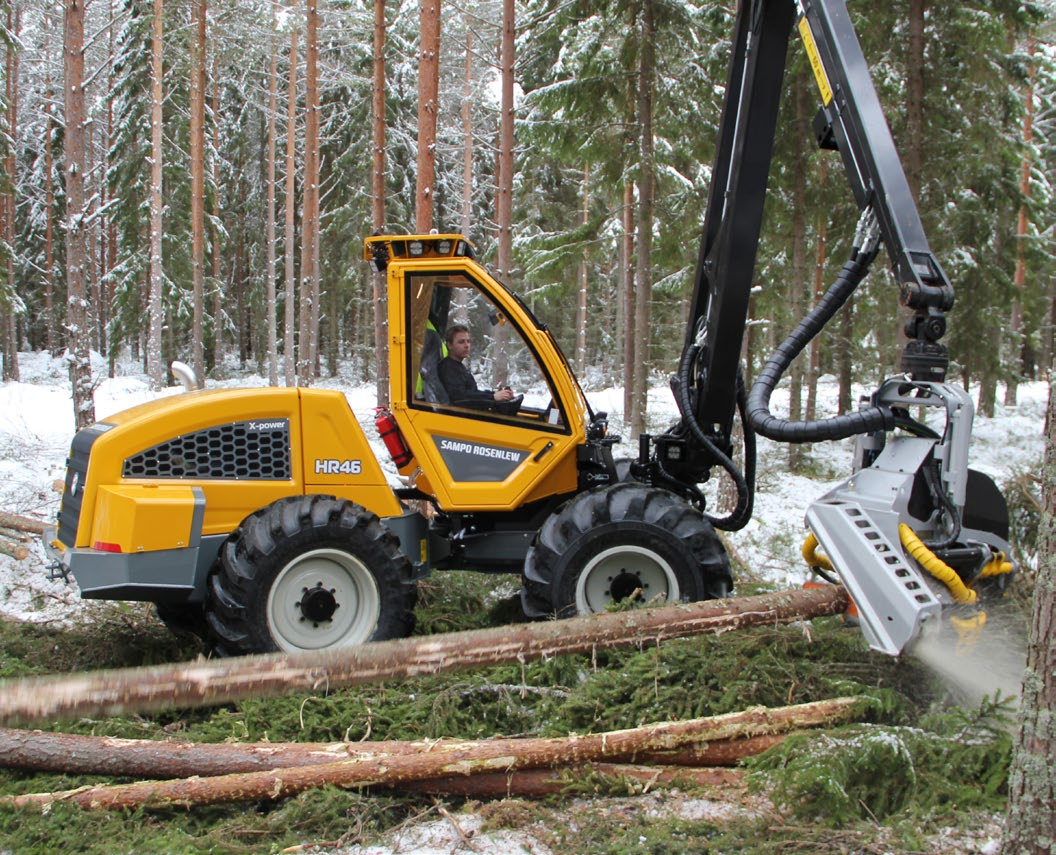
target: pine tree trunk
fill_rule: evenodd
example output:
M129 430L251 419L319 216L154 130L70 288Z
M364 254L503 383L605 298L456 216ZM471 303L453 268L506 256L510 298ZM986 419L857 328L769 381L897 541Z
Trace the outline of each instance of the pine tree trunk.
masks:
M926 0L909 0L906 69L906 138L904 146L904 168L912 195L919 204L921 175L923 162L924 118L923 108L925 88L924 73L924 37Z
M1052 643L1056 628L1056 382L1050 381L1042 489L1043 505L1038 548L1039 563L1033 598L1033 613L1018 721L1018 729L1009 784L1009 799L1002 853L1006 855L1051 855L1056 852L1056 706L1056 646Z
M300 305L301 310L297 370L299 385L310 385L317 373L320 289L318 260L319 240L319 106L318 83L318 45L317 41L318 19L317 0L306 0L305 77L305 125L302 232L301 236Z
M113 312L112 303L114 288L109 275L116 264L118 255L117 228L114 217L108 213L105 218L103 239L104 245L104 261L102 266L104 279L103 286L107 327L104 331L104 343L106 350L109 377L115 377L117 342L112 339L108 328ZM108 19L107 34L108 45L107 54L107 90L112 91L114 83L115 49L115 9L110 5L107 12ZM114 136L113 99L107 99L106 114L106 149L108 158ZM110 199L108 183L104 178L104 208L108 208Z
M983 370L979 379L979 388L977 404L977 410L980 415L989 418L993 418L996 405L997 383L997 375L995 370L988 366ZM995 339L999 338L995 334Z
M340 309L338 293L336 288L332 288L323 295L327 301L328 333L326 347L328 372L331 377L337 376L338 370L338 360L341 343L339 320Z
M1046 291L1045 304L1047 308L1046 315L1049 323L1043 324L1043 350L1042 364L1046 378L1050 375L1053 369L1056 356L1056 276L1050 276Z
M809 356L810 364L807 370L807 405L804 417L809 422L817 418L817 381L822 375L822 336L815 336L810 343ZM828 224L823 216L817 216L817 242L814 258L814 274L813 305L817 305L825 295L825 262L828 237Z
M645 432L649 378L650 352L649 328L652 281L652 239L653 235L655 178L654 171L653 100L655 81L655 31L652 0L643 0L639 15L640 49L637 108L639 125L640 162L639 166L636 276L635 299L635 354L630 431L632 437Z
M462 201L461 226L459 231L468 238L473 227L472 216L474 176L473 165L474 147L472 110L473 94L473 56L472 52L473 30L467 26L466 34L463 94L461 107L463 148Z
M224 334L226 327L226 315L223 304L225 293L222 272L222 258L225 239L221 209L220 157L214 156L211 160L212 199L213 203L212 214L213 221L210 225L211 262L210 283L207 291L212 299L212 353L206 360L207 369L221 375L224 362ZM222 125L218 118L220 114L221 69L220 52L215 51L213 57L212 90L210 98L213 121L212 147L214 152L220 152L222 145ZM274 240L272 240L272 263L268 269L274 279ZM270 211L273 225L272 235L274 239L274 197ZM274 175L270 186L274 190Z
M634 213L634 186L630 181L624 185L623 204L621 211L622 227L622 237L620 247L620 305L622 309L623 324L621 330L622 334L623 372L623 420L629 424L631 419L634 370L636 358L636 337L634 333L634 246L635 242Z
M499 141L497 157L496 214L497 272L500 280L509 283L512 276L513 264L512 241L512 188L514 177L514 105L515 39L516 14L514 0L502 0L502 26L499 61L501 90L500 101ZM493 373L496 385L507 383L509 370L506 342L509 334L509 326L501 325L494 330Z
M147 373L156 389L163 384L162 346L163 312L162 292L163 282L162 258L163 200L163 85L162 81L163 73L163 0L154 0L152 41L151 136L150 233L150 254L148 300L148 336L146 350Z
M576 328L576 369L581 377L585 374L587 357L586 350L588 315L588 268L587 245L584 239L578 273ZM584 167L582 197L581 223L584 227L589 223L590 211L590 167Z
M267 208L265 213L266 229L266 300L268 348L268 377L270 386L278 386L278 340L276 244L276 195L278 58L278 4L273 7L272 33L269 51L266 176L267 190ZM220 335L219 316L215 319L217 339Z
M909 0L906 64L906 138L904 142L903 163L907 181L914 200L919 205L921 201L925 132L924 98L925 94L925 14L928 0ZM884 301L878 320L883 330L879 336L878 383L901 361L898 353L907 343L905 323L912 314L911 310L894 301Z
M418 96L418 132L417 177L415 207L416 233L427 234L434 226L435 154L438 106L440 34L441 30L441 0L421 0Z
M206 43L207 35L207 0L191 0L190 102L190 132L189 145L191 196L192 335L191 365L199 381L205 377L204 343L203 334L205 314L204 272L205 132Z
M85 235L86 241L86 288L88 297L87 316L88 332L87 339L88 347L97 351L100 347L101 309L101 296L98 263L98 257L95 248L99 233L98 203L101 172L94 160L97 147L94 139L97 123L90 119L86 124L85 165L87 171L86 185L87 207L86 214L88 225Z
M285 197L285 248L284 309L284 379L287 387L296 385L296 374L297 358L294 332L297 302L296 294L295 251L296 170L296 138L297 70L298 30L295 25L291 30L290 59L287 110L287 127ZM291 1L291 16L295 8L296 0Z
M817 419L817 397L818 383L821 373L821 336L815 336L811 341L809 347L809 361L807 399L805 411L805 420L810 421ZM813 305L818 305L825 292L824 270L827 250L827 220L823 212L817 219L816 254L813 281ZM828 171L827 161L822 161L819 171L819 181L823 189L825 185Z
M20 12L12 6L7 6L7 29L11 39L7 44L5 73L6 81L6 115L7 155L4 163L7 180L0 203L0 216L3 226L0 232L8 249L4 262L7 298L1 303L5 316L2 350L3 356L2 375L5 380L19 380L17 333L17 324L14 309L15 300L18 292L14 262L16 206L16 162L19 69L19 51Z
M58 336L56 326L54 275L54 225L55 209L54 176L55 171L53 142L54 132L53 104L55 95L49 66L46 70L45 79L44 120L44 171L43 180L45 191L44 218L45 235L44 242L44 307L45 347L49 353L55 355L58 344ZM50 14L45 13L42 22L45 54L50 54Z
M800 72L795 83L795 139L792 196L792 251L791 274L788 286L788 301L791 315L790 329L798 324L803 314L803 297L808 279L807 273L806 178L808 168L808 154L805 144L810 122L806 74ZM804 374L803 360L799 357L793 361L789 371L789 419L794 422L802 420L802 401ZM788 443L789 467L793 472L803 465L804 458L804 446L799 443Z
M386 8L384 0L374 0L373 50L372 114L373 136L372 171L372 225L375 233L384 233L386 213L385 198L386 174L386 109L385 105L386 71L385 45L386 41ZM378 406L387 406L390 398L389 377L389 355L387 329L387 299L386 276L385 271L374 271L372 275L374 344L376 357L376 398Z
M85 159L84 152L85 99L84 92L84 0L66 0L64 22L65 158L66 204L67 345L70 358L70 373L75 424L79 428L86 427L95 421L90 360L87 339L87 295L85 269L87 251L84 218L86 208L84 194Z
M1017 399L1017 387L1020 376L1025 376L1028 368L1025 357L1023 301L1026 290L1026 250L1029 237L1029 223L1028 202L1031 196L1031 178L1032 162L1029 154L1033 139L1034 97L1036 70L1034 59L1036 48L1036 40L1032 36L1028 38L1027 51L1030 62L1027 84L1024 93L1024 114L1022 136L1025 153L1021 163L1020 180L1021 203L1018 215L1015 271L1012 309L1008 331L1011 361L1006 383L1004 403L1009 406L1015 406Z
M852 408L853 365L852 363L853 351L854 302L852 297L840 311L839 338L837 348L838 392L837 411L839 415L851 412Z

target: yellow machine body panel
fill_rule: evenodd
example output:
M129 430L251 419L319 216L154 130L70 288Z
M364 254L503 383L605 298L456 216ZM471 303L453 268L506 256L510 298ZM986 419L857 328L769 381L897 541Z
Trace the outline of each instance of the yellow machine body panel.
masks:
M574 375L549 332L534 319L527 307L470 257L438 252L430 248L465 239L440 235L399 238L403 246L425 245L417 256L402 255L396 238L368 238L367 254L384 242L389 250L387 266L389 304L391 408L414 460L402 469L419 489L431 493L443 511L510 511L537 500L577 490L576 449L584 443L588 407ZM469 324L474 338L490 351L502 352L510 367L510 382L526 394L520 406L483 408L458 404L432 396L422 382L436 366L427 366L430 335L438 339L445 331L437 326L437 306L471 306ZM498 376L481 377L481 386L490 382L498 388ZM484 363L492 367L498 358L490 353Z
M202 535L227 534L250 514L285 496L323 492L355 501L380 515L400 514L400 507L342 393L333 390L254 388L198 391L160 399L114 414L92 428L98 434L91 446L91 463L84 485L67 484L67 493L82 498L75 547L91 547L100 510L108 515L107 529L130 532L138 530L139 522L115 523L115 516L128 511L129 503L149 495L144 487L198 486L206 496ZM126 486L139 489L122 492Z
M116 485L99 488L90 541L92 548L108 551L130 553L187 547L191 543L192 525L195 508L195 498L192 488L185 486L150 485Z
M380 517L399 515L403 510L384 474L368 441L342 393L336 391L301 389L300 394L303 443L302 447L305 493L332 494L340 498L347 498L369 509Z

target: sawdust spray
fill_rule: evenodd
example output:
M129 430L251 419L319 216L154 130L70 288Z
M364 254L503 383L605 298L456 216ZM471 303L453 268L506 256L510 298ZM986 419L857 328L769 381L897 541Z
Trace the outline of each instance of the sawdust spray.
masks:
M1022 617L1000 610L988 616L986 627L974 644L959 643L956 633L945 626L940 632L925 633L909 650L909 655L923 664L940 678L963 706L977 706L985 697L1010 701L1018 708L1026 659L1026 625Z

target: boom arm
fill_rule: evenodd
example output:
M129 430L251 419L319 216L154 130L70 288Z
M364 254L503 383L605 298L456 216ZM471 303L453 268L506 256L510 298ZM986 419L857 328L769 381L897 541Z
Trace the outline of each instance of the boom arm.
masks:
M953 306L953 290L929 248L910 189L843 0L743 0L738 6L732 57L694 287L685 352L694 364L680 375L690 383L691 413L684 412L724 455L728 455L736 402L737 376L775 134L788 40L797 29L810 59L823 103L814 124L820 146L839 150L857 205L875 219L900 286L900 301L915 312L906 329L910 339L903 356L903 369L915 379L942 381L948 362L945 347L938 342L946 330L944 312ZM792 440L836 438L887 426L889 422L841 416L846 421L819 431L777 437ZM873 248L849 275L841 302L864 275ZM697 454L710 464L721 461L707 445Z

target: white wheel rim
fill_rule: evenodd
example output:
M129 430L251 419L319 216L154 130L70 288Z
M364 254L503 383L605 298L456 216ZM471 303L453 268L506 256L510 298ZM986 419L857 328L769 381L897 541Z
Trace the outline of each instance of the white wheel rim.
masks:
M677 577L670 563L653 550L633 545L623 545L609 548L594 556L584 567L577 580L576 589L576 612L582 615L603 611L615 599L622 599L638 590L637 606L652 602L677 603L681 596Z
M348 646L366 642L374 632L380 616L381 602L376 580L366 565L353 555L337 548L321 548L302 554L287 564L276 577L269 593L266 608L269 629L278 648L286 652ZM318 615L331 611L329 618L313 619L312 614ZM317 606L314 610L307 605L313 599Z

